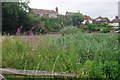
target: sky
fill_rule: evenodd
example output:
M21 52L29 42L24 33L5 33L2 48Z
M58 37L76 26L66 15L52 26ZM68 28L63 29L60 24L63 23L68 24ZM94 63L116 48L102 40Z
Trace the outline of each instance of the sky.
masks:
M120 0L30 0L30 3L29 4L30 8L43 9L51 10L55 10L56 7L58 7L58 11L60 15L61 14L65 15L66 11L71 12L78 12L78 9L83 15L87 15L91 17L92 18L97 18L98 16L107 17L111 20L115 18L116 15L117 17L118 13L118 3Z

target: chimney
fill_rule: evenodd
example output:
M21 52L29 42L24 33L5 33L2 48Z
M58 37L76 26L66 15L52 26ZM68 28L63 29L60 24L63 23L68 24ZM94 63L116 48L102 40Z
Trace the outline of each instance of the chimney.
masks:
M58 14L58 7L56 7L56 11Z
M117 18L118 18L118 16L114 17Z

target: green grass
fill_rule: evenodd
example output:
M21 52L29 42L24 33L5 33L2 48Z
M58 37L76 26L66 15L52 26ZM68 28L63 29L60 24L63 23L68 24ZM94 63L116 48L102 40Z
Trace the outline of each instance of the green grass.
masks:
M2 64L3 68L9 68L25 70L39 70L44 71L42 70L49 71L54 71L70 73L76 73L81 75L80 78L118 78L118 61L117 61L119 58L118 53L119 49L118 48L118 35L116 34L83 34L78 32L78 33L72 35L72 34L64 36L45 36L42 38L41 36L36 38L26 37L26 39L23 38L25 37L4 37L2 43ZM40 40L41 38L41 42Z

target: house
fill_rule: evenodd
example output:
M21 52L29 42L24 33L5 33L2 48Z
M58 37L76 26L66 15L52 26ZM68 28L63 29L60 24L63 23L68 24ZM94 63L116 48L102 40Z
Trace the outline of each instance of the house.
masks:
M84 21L82 22L83 24L87 23L91 23L92 25L92 18L89 16L85 15Z
M112 26L114 26L118 27L119 25L120 19L119 21L118 16L116 16L114 20L113 18L112 22L111 20L109 24Z
M80 13L79 9L78 12L70 12L66 11L66 15L73 15L75 13Z
M58 8L57 6L54 12L54 10L50 10L40 9L35 9L31 8L31 9L34 13L34 15L37 15L41 17L50 18L58 18L59 14L58 12Z
M107 25L108 21L108 20L100 16L98 18L94 19L93 18L93 23L97 24L106 23Z
M66 11L66 15L72 15L76 12L70 12Z

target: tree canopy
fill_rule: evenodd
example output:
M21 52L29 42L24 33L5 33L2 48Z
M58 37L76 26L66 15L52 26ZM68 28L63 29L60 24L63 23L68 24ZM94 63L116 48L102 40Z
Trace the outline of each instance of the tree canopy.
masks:
M79 13L75 13L71 15L67 15L66 18L67 18L66 22L67 20L66 24L69 26L71 25L79 27L82 22L83 22L85 17L84 16L83 14Z
M28 2L21 2L23 3L19 2L3 2L2 5L2 31L8 33L16 33L17 28L21 26L29 26L30 20L30 16L27 14L29 14L28 11L29 6L28 8ZM28 27L25 28L28 29Z

